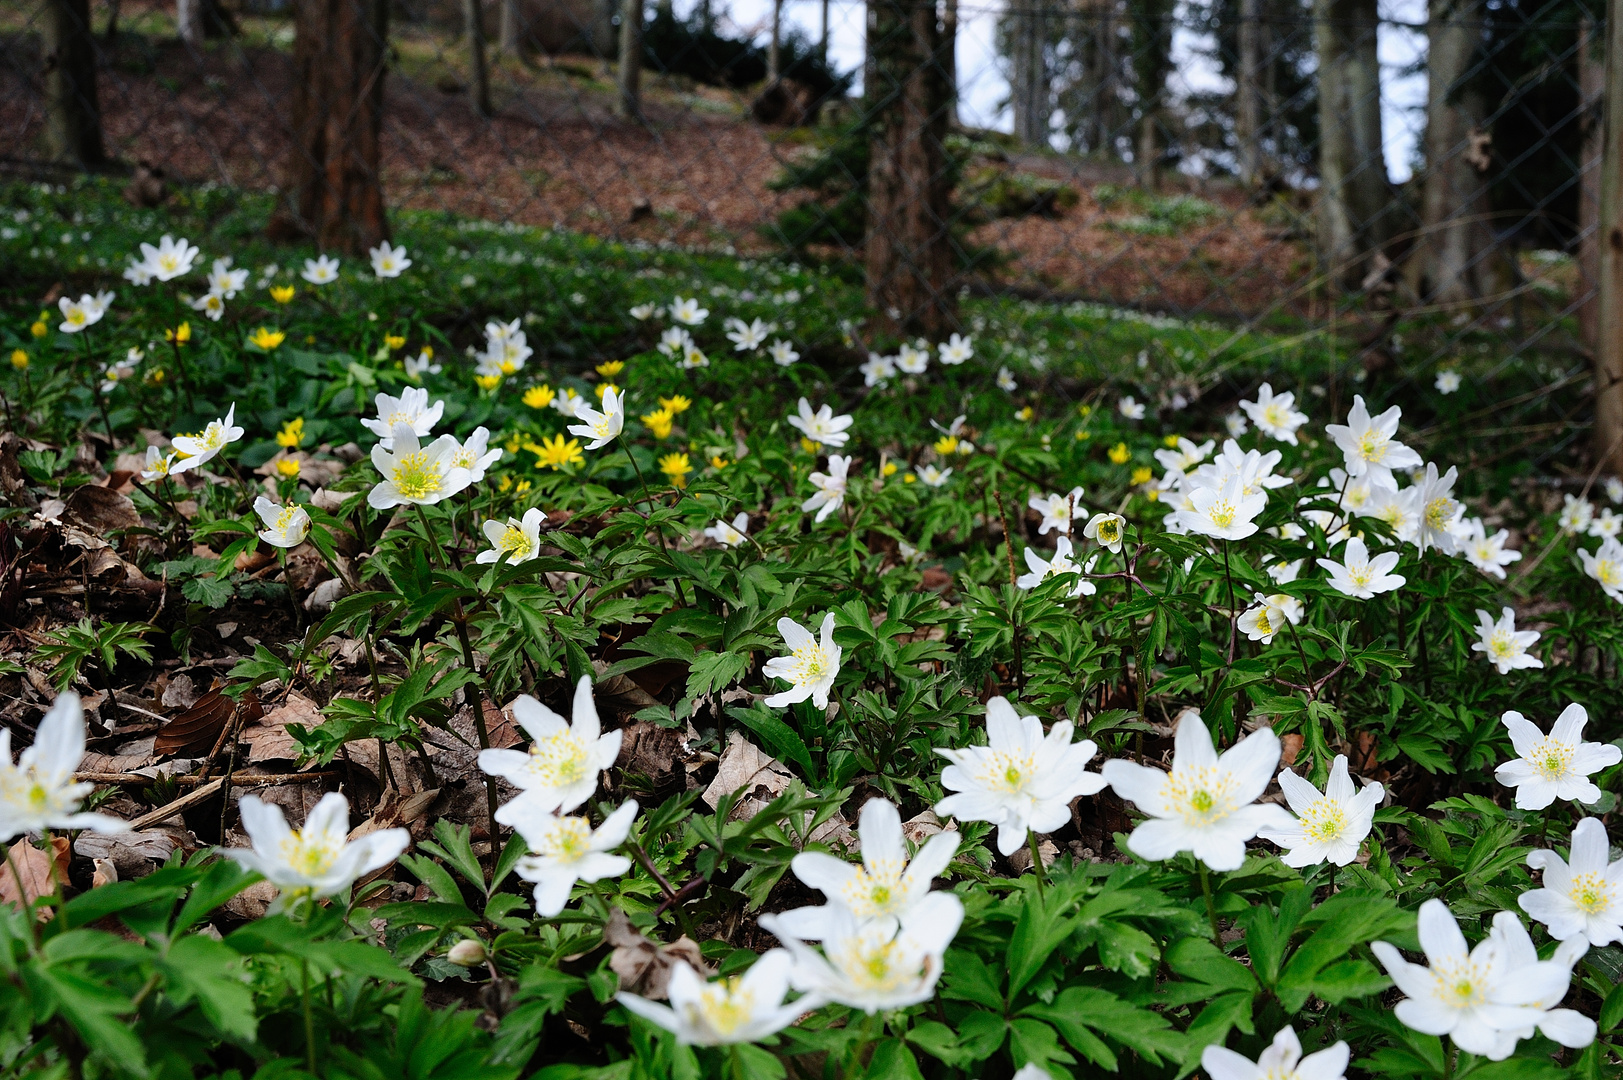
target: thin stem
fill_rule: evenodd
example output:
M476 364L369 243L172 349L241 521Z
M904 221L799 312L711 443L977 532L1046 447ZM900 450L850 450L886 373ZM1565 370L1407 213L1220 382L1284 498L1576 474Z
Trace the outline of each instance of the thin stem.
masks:
M1456 1049L1450 1037L1446 1035L1443 1038L1443 1053L1444 1057L1443 1068L1443 1080L1452 1080L1455 1068Z
M654 501L636 458L629 447L625 447L625 452L642 487L645 498L652 507ZM672 582L680 604L684 607L689 606L680 579L673 576ZM669 550L661 528L653 526L663 552L669 562ZM647 523L652 524L647 513L639 510Z
M37 920L34 916L32 902L28 900L27 894L23 879L13 859L11 847L7 845L1 845L4 850L4 861L17 887L18 903L28 914L31 951L37 950L38 944Z
M1218 918L1208 870L1204 863L1197 860L1197 865L1204 898L1210 923L1214 943L1221 949L1222 944Z
M1018 589L1013 550L1013 538L1000 485L993 490L1005 536L1005 544L1010 588ZM1016 616L1012 626L1012 640L1017 694L1023 694L1025 679L1023 667L1023 630Z
M306 1061L308 1071L312 1077L317 1076L315 1041L315 1030L310 1000L308 962L301 957L302 1007L306 1041Z
M1038 835L1035 831L1028 830L1027 839L1039 899L1043 898L1046 874L1046 869L1042 859Z
M1222 543L1225 577L1227 585L1230 631L1227 656L1228 665L1232 667L1236 654L1238 613L1236 606L1230 559L1230 542L1225 538Z

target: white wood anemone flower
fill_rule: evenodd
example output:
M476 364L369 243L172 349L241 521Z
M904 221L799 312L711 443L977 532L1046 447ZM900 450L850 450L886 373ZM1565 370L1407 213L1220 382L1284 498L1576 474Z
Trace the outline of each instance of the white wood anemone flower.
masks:
M600 412L583 403L576 405L575 417L583 423L568 426L569 433L592 440L587 446L588 451L598 449L612 441L621 434L624 424L624 392L611 389L604 393L602 401L603 408Z
M1034 495L1029 498L1028 506L1044 516L1039 526L1039 534L1045 535L1054 528L1067 535L1071 532L1072 520L1081 504L1084 488L1078 485L1065 494L1050 493L1040 496Z
M382 393L376 394L375 403L378 413L378 418L362 418L362 425L379 437L381 447L393 449L396 428L402 424L408 425L419 440L428 437L442 417L445 406L444 400L436 401L430 406L428 389L416 387L406 387L398 398Z
M377 247L369 249L369 258L376 277L380 279L396 278L413 265L404 246L394 247L386 240Z
M1202 1053L1201 1063L1211 1080L1343 1080L1351 1055L1346 1041L1339 1041L1304 1058L1300 1042L1292 1026L1287 1025L1278 1032L1270 1044L1254 1062L1238 1053L1216 1044L1207 1046Z
M1526 932L1512 913L1502 912L1494 919L1494 930L1471 950L1452 913L1440 899L1427 900L1419 910L1419 939L1429 966L1408 963L1394 945L1380 940L1370 947L1405 998L1393 1009L1398 1019L1414 1031L1435 1036L1450 1036L1460 1049L1498 1061L1508 1057L1521 1037L1546 1021L1549 1007L1565 995L1575 957L1570 951L1551 961L1539 961L1529 938L1525 952L1513 938L1516 930L1525 939ZM1554 1030L1583 1027L1564 1015L1548 1020Z
M513 808L506 821L522 836L530 851L515 865L515 872L523 879L535 884L534 897L537 914L545 919L555 917L565 908L576 881L592 883L624 874L631 866L631 859L611 852L625 842L639 807L635 800L627 800L594 830L585 816L557 815L521 798L508 806Z
M793 1023L799 1015L819 1007L820 1001L804 997L785 1004L795 960L787 949L778 948L767 951L743 974L708 983L683 960L673 963L668 984L669 1006L623 991L615 996L623 1007L674 1034L681 1045L716 1046L761 1041Z
M1087 522L1083 532L1085 538L1094 540L1112 553L1120 554L1123 543L1126 521L1121 515L1110 513L1097 513Z
M375 509L387 509L404 504L433 505L465 489L471 483L468 470L453 465L453 458L461 446L453 435L445 434L426 447L422 446L416 433L408 424L402 423L395 427L392 439L393 449L386 449L380 442L371 449L371 461L383 479L368 493L368 504Z
M832 1002L873 1014L880 1011L902 1008L930 999L942 972L944 954L963 921L963 905L955 894L934 891L910 909L895 928L883 922L858 923L853 913L842 907L831 911L821 953L792 933L775 914L761 917L760 925L780 939L795 958L790 984L818 1001Z
M1282 593L1265 595L1257 592L1254 604L1243 612L1237 621L1237 628L1248 636L1249 640L1271 643L1275 635L1287 625L1296 625L1302 616L1302 605L1298 599Z
M937 347L939 360L943 365L952 366L960 365L974 356L973 339L954 332L947 341L939 343Z
M1338 866L1346 866L1357 858L1362 841L1371 831L1374 813L1386 793L1381 783L1368 783L1361 791L1357 790L1349 773L1347 756L1337 755L1332 765L1325 791L1321 793L1307 780L1288 770L1281 772L1277 779L1296 818L1289 826L1265 826L1257 834L1287 850L1281 860L1288 866L1300 868L1328 861Z
M257 534L262 540L275 547L289 549L297 547L304 542L311 524L310 516L306 508L292 501L284 505L273 501L263 494L255 499L254 508L266 527Z
M831 405L823 404L814 412L807 398L801 397L798 404L798 415L788 416L788 424L802 433L805 438L811 442L834 448L843 447L848 441L850 436L847 430L853 423L853 418L850 414L834 415Z
M1073 543L1069 536L1061 536L1057 539L1055 553L1051 559L1045 560L1032 548L1028 547L1023 554L1030 572L1017 578L1016 586L1023 590L1033 589L1051 576L1070 573L1079 575L1068 596L1073 599L1086 595L1094 595L1097 591L1097 585L1086 578L1085 573L1091 572L1097 557L1091 558L1084 568L1075 563Z
M1233 871L1244 863L1246 843L1265 828L1288 829L1294 820L1282 806L1256 803L1271 781L1281 753L1279 738L1267 727L1252 733L1219 755L1200 713L1190 709L1180 718L1176 732L1174 758L1170 772L1114 758L1103 765L1103 776L1117 794L1151 816L1136 827L1127 842L1130 851L1150 861L1164 861L1185 850L1214 871Z
M349 804L343 795L329 792L311 809L301 830L290 830L281 808L248 794L240 802L241 821L253 847L226 849L222 852L249 870L258 872L280 891L270 911L279 912L304 901L330 897L349 887L360 876L390 864L405 851L410 842L410 832L403 828L379 830L349 842Z
M596 789L600 772L614 763L620 751L622 731L603 733L593 698L591 677L583 675L576 685L571 723L530 695L520 695L511 706L515 720L533 739L528 751L490 748L480 751L477 762L484 772L505 779L520 789L520 795L497 810L496 820L504 824L514 824L518 815L529 812L570 812L585 802Z
M1517 904L1532 918L1546 925L1551 937L1561 940L1580 938L1597 947L1623 941L1623 860L1611 862L1607 830L1599 818L1586 817L1573 828L1568 862L1554 850L1540 849L1528 854L1527 865L1542 872L1542 887L1519 895Z
M67 830L84 829L104 833L122 833L129 827L121 819L102 814L78 811L81 800L95 788L91 783L75 782L73 776L85 753L86 729L81 700L77 694L68 690L59 695L36 729L34 742L13 761L10 727L0 727L0 839L9 840L19 835L52 829Z
M217 456L227 445L240 439L244 433L244 429L234 423L234 402L223 419L211 421L199 435L177 435L171 441L178 458L170 468L171 475L199 468Z
M1567 994L1574 965L1587 953L1589 945L1586 939L1578 937L1562 941L1549 960L1541 960L1529 933L1514 912L1501 911L1494 916L1490 936L1498 945L1510 971L1533 971L1527 987L1518 991L1517 998L1539 1012L1537 1018L1509 1032L1516 1040L1531 1038L1536 1030L1562 1046L1578 1049L1591 1045L1597 1034L1597 1023L1575 1010L1557 1007Z
M817 708L827 708L830 693L840 668L843 649L833 641L834 613L828 612L820 627L820 641L807 629L788 617L779 618L777 627L790 651L788 656L770 658L763 667L764 677L787 680L792 684L790 688L765 699L765 705L774 708L781 708L811 698Z
M817 511L814 523L820 523L837 511L842 505L847 492L849 468L852 458L848 456L831 455L828 459L828 474L813 471L808 478L817 490L800 506L803 512Z
M1258 531L1253 519L1266 508L1267 494L1260 490L1248 495L1244 494L1245 480L1242 474L1234 472L1228 475L1218 487L1192 486L1187 489L1188 508L1176 510L1168 516L1168 522L1196 534L1231 540L1245 539Z
M1607 597L1614 601L1623 602L1623 546L1616 538L1607 538L1594 554L1582 548L1577 552L1585 574L1597 582Z
M1329 575L1328 583L1340 593L1351 598L1370 599L1379 594L1401 588L1406 582L1406 577L1391 572L1397 567L1401 557L1398 552L1385 552L1371 557L1364 540L1355 536L1347 540L1340 562L1327 559L1319 560L1320 565L1326 569Z
M481 564L491 564L504 561L514 564L522 563L538 556L540 551L540 531L546 515L538 508L529 508L521 518L509 518L504 522L492 519L484 522L482 529L492 547L478 555L476 561Z
M142 265L150 276L160 281L168 281L189 272L200 255L199 249L184 238L177 240L165 233L156 247L143 242L139 245L143 256Z
M1394 439L1402 415L1400 407L1394 406L1372 419L1361 395L1356 395L1346 425L1331 424L1326 426L1326 432L1344 454L1344 465L1347 476L1355 478L1373 471L1394 488L1390 478L1393 471L1419 467L1424 461L1417 452Z
M1273 438L1294 445L1298 445L1296 430L1308 421L1307 415L1296 408L1294 392L1274 393L1270 383L1265 382L1258 388L1256 401L1241 401L1240 406L1259 430Z
M935 749L950 762L941 775L942 786L953 793L936 804L935 812L968 821L986 821L998 826L997 849L1006 857L1025 844L1028 831L1040 834L1052 833L1070 820L1069 803L1079 796L1095 794L1106 786L1105 776L1085 770L1098 751L1095 742L1086 739L1072 743L1073 725L1067 721L1056 722L1045 737L1040 718L1020 715L1005 697L990 698L986 706L987 746Z
M1516 613L1512 607L1502 607L1500 619L1494 620L1487 610L1475 609L1479 624L1477 628L1480 640L1471 645L1471 651L1484 653L1487 660L1503 675L1518 669L1544 667L1542 661L1526 651L1542 636L1536 631L1517 631L1516 626Z
M748 512L740 512L730 523L719 519L711 526L704 529L703 534L722 546L730 548L745 543L748 532L749 518Z
M943 831L929 838L910 861L900 816L895 805L882 798L872 798L863 806L858 823L861 863L853 863L824 852L804 852L794 857L790 868L803 883L824 893L828 902L824 906L795 908L778 915L784 928L803 940L822 940L830 930L830 914L836 906L846 908L861 925L871 921L887 921L894 931L908 912L930 894L932 881L944 871L958 848L959 836L955 831Z
M319 285L330 283L338 279L340 264L339 259L322 254L315 259L306 259L299 276L310 284Z
M1494 777L1502 784L1516 789L1516 807L1523 810L1543 810L1557 799L1587 804L1600 800L1602 792L1588 777L1623 760L1623 750L1613 744L1582 741L1583 730L1588 720L1586 708L1573 702L1563 710L1547 736L1534 724L1517 711L1511 710L1502 714L1502 722L1509 732L1517 758L1498 765Z

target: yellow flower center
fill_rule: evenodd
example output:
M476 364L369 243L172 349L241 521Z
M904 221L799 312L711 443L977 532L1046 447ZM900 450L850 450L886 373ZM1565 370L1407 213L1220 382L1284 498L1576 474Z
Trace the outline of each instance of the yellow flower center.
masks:
M905 865L901 860L881 859L872 867L859 867L841 889L841 900L859 918L871 918L893 913L893 908L907 895L901 881Z
M1547 780L1558 780L1568 775L1574 752L1573 747L1550 736L1545 736L1526 758Z
M578 782L586 776L588 767L588 746L570 730L563 730L534 743L530 750L526 771L529 777L543 786L560 787Z
M392 479L401 496L408 499L423 499L439 491L442 485L442 479L437 469L431 466L427 452L420 451L400 457L396 463Z
M82 308L74 307L69 309L65 316L66 320L69 324L77 326L85 323L87 317Z
M1426 519L1429 526L1436 531L1444 530L1453 516L1453 511L1457 504L1451 498L1441 497L1432 500L1426 505Z
M301 508L295 504L289 504L282 509L277 517L272 530L280 535L286 536L292 531L295 520L299 516Z
M1040 770L1035 756L1010 754L1002 751L992 751L979 778L982 785L990 789L1011 795L1020 794Z
M301 831L295 831L282 843L282 854L286 864L297 873L308 878L319 878L329 871L341 852L343 844L342 838L336 839L325 833L308 835Z
M743 989L739 978L733 977L707 985L702 992L696 1009L703 1024L718 1035L727 1036L742 1027L752 1018L754 1011L754 995L747 990Z
M1208 513L1210 520L1220 528L1226 528L1232 525L1237 515L1236 507L1228 500L1224 499L1213 503Z
M1514 632L1507 630L1497 629L1492 632L1488 645L1490 655L1497 659L1506 659L1520 656L1523 650L1515 638Z
M510 557L515 562L529 558L532 552L532 546L528 537L522 527L515 525L509 525L496 546L498 551Z
M1220 772L1214 765L1173 770L1163 790L1163 801L1165 813L1183 818L1186 824L1198 827L1212 825L1228 817L1235 808L1232 790L1234 780L1226 773Z
M1611 907L1616 895L1615 887L1606 881L1601 874L1591 872L1573 875L1571 886L1571 898L1576 905L1587 914L1595 914L1606 910Z
M572 862L578 861L590 852L591 828L586 818L577 816L553 818L539 841L538 854Z
M1301 825L1305 834L1315 842L1325 842L1338 839L1347 828L1348 823L1344 809L1340 803L1328 797L1322 797L1314 802L1300 817Z
M1363 460L1372 463L1378 463L1383 460L1388 448L1388 439L1377 430L1368 430L1359 437L1358 444L1358 451Z

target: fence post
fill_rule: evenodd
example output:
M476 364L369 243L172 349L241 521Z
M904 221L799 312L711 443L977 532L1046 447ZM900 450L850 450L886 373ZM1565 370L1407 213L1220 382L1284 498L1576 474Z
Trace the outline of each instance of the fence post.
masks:
M1606 7L1606 57L1604 109L1604 140L1600 199L1597 332L1594 350L1596 406L1594 448L1601 469L1623 477L1623 0L1608 0Z
M43 37L47 108L47 145L53 160L93 170L105 164L97 90L95 49L88 0L47 0Z

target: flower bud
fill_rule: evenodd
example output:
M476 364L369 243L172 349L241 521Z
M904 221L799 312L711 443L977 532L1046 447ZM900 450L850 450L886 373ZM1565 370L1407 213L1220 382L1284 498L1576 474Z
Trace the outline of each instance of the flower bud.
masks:
M452 947L447 955L448 961L455 965L467 968L482 964L486 960L487 954L484 944L480 941L475 939L464 939Z

